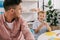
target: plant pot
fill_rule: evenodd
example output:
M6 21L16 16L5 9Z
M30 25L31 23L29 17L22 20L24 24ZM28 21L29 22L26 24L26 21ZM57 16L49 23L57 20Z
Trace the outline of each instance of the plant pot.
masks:
M51 26L52 31L57 30L59 30L60 28L59 26Z

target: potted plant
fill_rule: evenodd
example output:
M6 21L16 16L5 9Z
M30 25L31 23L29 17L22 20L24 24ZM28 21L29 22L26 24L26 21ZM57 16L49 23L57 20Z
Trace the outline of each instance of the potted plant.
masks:
M45 5L43 6L49 9L46 11L47 19L46 17L47 21L48 22L50 23L50 26L52 26L56 27L58 23L57 16L57 14L60 12L57 12L57 10L53 8L52 1L50 0L48 1L48 5Z

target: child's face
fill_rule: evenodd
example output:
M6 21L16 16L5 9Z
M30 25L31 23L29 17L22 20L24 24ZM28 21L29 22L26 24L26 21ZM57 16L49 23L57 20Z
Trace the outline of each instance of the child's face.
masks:
M41 21L43 21L45 18L46 14L45 13L41 13L38 15L38 19Z

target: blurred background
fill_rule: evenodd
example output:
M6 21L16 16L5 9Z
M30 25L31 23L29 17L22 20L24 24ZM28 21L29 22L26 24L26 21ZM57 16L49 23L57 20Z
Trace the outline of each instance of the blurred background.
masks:
M34 8L39 8L41 10L45 11L47 16L46 15L45 21L47 21L52 29L53 30L59 30L60 28L60 0L21 0L23 1L21 5L22 5L22 15L23 17L27 22L30 28L34 27L33 26L33 22L38 19L36 18L38 17L37 14L37 12L35 12L29 11ZM3 2L5 0L0 0L0 14L3 14L4 13Z

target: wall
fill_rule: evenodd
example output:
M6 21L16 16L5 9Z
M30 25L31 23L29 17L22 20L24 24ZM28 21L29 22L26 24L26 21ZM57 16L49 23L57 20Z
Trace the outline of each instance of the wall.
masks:
M54 8L56 9L60 9L60 0L54 0Z
M22 4L22 15L25 19L27 21L33 21L37 19L36 12L29 11L32 10L30 9L37 8L38 5L37 4L38 1L33 1L29 0L31 1L23 1Z

